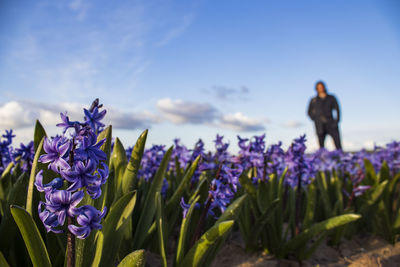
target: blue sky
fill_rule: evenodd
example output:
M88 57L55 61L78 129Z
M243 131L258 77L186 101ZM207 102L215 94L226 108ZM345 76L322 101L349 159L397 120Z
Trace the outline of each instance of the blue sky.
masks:
M395 0L299 1L88 1L83 0L61 1L22 1L0 0L0 131L13 127L20 141L27 142L32 136L33 119L39 118L51 134L58 132L53 126L57 121L59 112L67 110L73 118L80 119L83 105L89 105L92 99L98 96L108 110L108 120L114 125L114 135L120 136L125 145L132 145L143 129L150 128L149 143L171 144L174 137L180 137L185 145L192 146L198 138L202 138L210 149L216 133L222 134L236 147L236 134L244 136L266 133L269 144L282 140L286 146L296 137L304 133L308 136L308 146L312 151L317 145L312 122L306 116L307 103L315 93L313 84L320 79L325 81L330 92L338 97L342 111L341 129L344 149L351 150L372 147L374 143L381 145L399 138L400 92L400 21L397 17L400 6ZM328 148L332 141L327 139Z

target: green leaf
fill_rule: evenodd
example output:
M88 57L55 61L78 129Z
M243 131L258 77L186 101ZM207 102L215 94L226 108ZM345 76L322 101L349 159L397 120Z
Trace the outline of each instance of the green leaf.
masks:
M181 262L184 256L186 248L187 235L191 218L194 208L200 197L201 196L196 196L192 203L191 204L187 212L186 217L182 219L181 227L179 236L175 261L178 266L180 262Z
M36 175L39 170L38 165L38 160L40 156L43 146L44 141L44 137L43 137L39 144L35 154L34 158L30 175L30 179L28 184L28 188L26 202L26 210L29 214L33 215L33 206L34 192L36 192L34 188L34 184Z
M316 200L317 191L315 186L312 182L311 185L310 183L306 192L307 201L306 202L306 209L304 218L303 223L303 228L308 228L311 224L313 222L315 209L317 201Z
M137 178L137 176L140 166L141 161L144 151L146 141L148 132L148 130L145 130L140 136L137 141L132 151L130 159L125 169L122 181L122 189L123 193L125 193L134 189Z
M332 205L329 196L328 188L325 175L323 172L319 172L316 177L316 180L317 186L321 196L324 209L325 217L329 218L330 217L332 216Z
M11 173L11 171L14 166L14 162L10 162L4 170L2 174L1 175L0 181L2 181L5 177L6 175L10 175Z
M31 259L34 266L41 267L51 267L50 259L43 240L37 227L32 217L27 211L20 207L12 205L10 208L13 217L19 229L24 240Z
M217 221L216 224L220 223L221 222L231 220L236 220L241 210L242 206L248 195L244 194L233 202L228 207L225 211L220 217ZM219 251L223 246L226 240L227 236L223 237L225 238L219 238L221 239L217 240L215 246L213 250L209 250L206 256L205 255L206 259L202 266L210 266L212 262L215 258L217 255Z
M389 181L387 180L384 181L374 188L375 189L371 192L370 197L367 202L366 204L368 205L372 205L376 203L379 199L379 198L382 194L385 188Z
M132 252L125 257L119 264L118 267L144 267L145 265L145 251L143 250L135 250L137 251Z
M97 142L102 141L100 140L106 139L105 143L100 147L101 150L105 152L107 157L106 164L108 166L109 166L111 157L111 153L112 137L112 126L110 125L99 134L97 138Z
M271 217L276 208L277 207L280 200L278 199L273 200L270 204L262 214L256 220L253 227L251 232L247 238L246 243L251 246L255 247L255 243L256 244L262 230Z
M98 231L96 237L96 249L94 258L91 266L114 266L115 262L123 236L124 227L129 221L135 205L136 201L136 192L129 192L122 196L118 201L114 203L105 219L103 223L103 227L102 231Z
M165 249L165 244L163 226L163 218L162 209L163 209L161 201L161 196L159 192L156 192L157 214L156 212L156 221L158 233L158 240L161 258L162 258L163 267L168 267Z
M118 138L115 139L113 154L112 152L111 164L113 167L115 171L115 200L117 200L122 194L122 181L124 173L125 170L128 163L127 164L127 159L125 150L122 144Z
M1 251L0 252L0 266L5 267L9 267L9 265Z
M269 203L269 199L270 195L269 196L268 184L272 189L272 183L267 183L263 181L259 181L257 190L256 191L257 199L257 203L259 210L261 213L265 212Z
M10 247L10 240L14 240L16 231L17 231L17 227L13 220L12 215L10 209L10 205L14 205L23 206L25 203L26 190L28 181L28 175L25 171L24 173L22 173L13 186L10 191L4 216L1 220L0 231L0 249L7 254Z
M240 175L239 180L240 183L248 194L253 198L256 199L257 197L256 189L252 183L252 182L248 176L242 173L242 175Z
M290 252L298 250L303 247L307 245L310 240L319 234L324 232L349 223L361 218L361 216L356 214L343 214L345 215L340 215L326 220L319 223L315 224L309 228L306 229L289 241L285 246L282 251L280 257L284 257Z
M140 218L137 225L133 241L133 249L140 249L142 246L153 220L156 210L155 196L157 192L161 192L162 185L164 176L167 168L172 151L172 146L165 154L161 163L154 177L144 202L143 212L141 213Z
M379 181L375 171L374 167L371 162L367 159L364 159L364 167L366 172L366 176L365 180L370 182L371 184L369 185L373 185L378 183Z
M196 243L189 251L183 260L181 264L177 265L180 267L186 267L201 266L201 264L204 259L204 257L210 249L214 248L217 240L224 237L229 231L232 227L235 221L231 220L230 221L226 221L216 224L205 233L201 237Z
M193 203L191 202L195 200L193 199L197 197L197 195L198 195L202 196L204 192L207 193L209 188L208 181L206 177L201 175L200 176L200 177L196 188L192 194L191 195L189 199L189 203Z
M109 166L111 153L112 133L112 126L109 126L101 132L98 136L97 141L98 142L104 139L106 139L105 143L99 148L106 153L107 158L105 162L107 166ZM99 210L102 210L106 205L108 190L108 186L109 182L108 181L103 185L101 187L102 193L100 197L95 200L94 201L94 207Z
M378 173L379 181L391 180L390 179L390 171L388 165L386 161L383 161L383 163L380 170L379 175Z
M184 193L194 173L197 168L199 160L200 160L200 156L198 156L190 167L188 171L186 172L184 177L176 190L173 195L168 201L166 207L166 214L170 214L171 210L175 209Z
M40 143L43 138L47 136L45 131L42 125L39 121L40 120L36 120L36 122L34 132L34 148L35 152L37 151Z
M247 194L244 194L229 205L225 211L219 218L216 223L218 223L229 220L235 220L238 216L241 210L242 206L242 205L248 196Z
M288 170L288 167L286 167L283 172L279 179L278 188L278 194L277 198L282 199L284 188L284 182L286 174Z

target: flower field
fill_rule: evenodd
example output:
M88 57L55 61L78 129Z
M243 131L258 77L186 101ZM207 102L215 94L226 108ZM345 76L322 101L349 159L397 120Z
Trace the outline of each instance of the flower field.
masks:
M147 130L142 133L134 146L124 148L118 137L112 136L112 127L101 123L107 111L96 99L89 108L84 110L83 121L71 121L66 113L61 113L58 136L48 137L40 122L36 122L33 141L16 149L13 143L13 130L5 131L0 144L0 266L145 266L147 252L159 255L163 266L210 266L219 252L235 232L244 243L246 251L262 251L279 259L294 259L300 262L309 259L323 242L333 246L360 234L371 234L379 236L392 244L396 243L400 234L400 142L393 142L370 151L349 152L320 150L311 154L306 153L305 135L295 139L288 149L284 150L281 144L266 144L265 135L244 139L238 136L239 153L233 155L228 152L229 143L224 142L223 136L216 136L214 152L205 151L203 143L200 139L192 149L175 140L173 146L155 145L146 147Z

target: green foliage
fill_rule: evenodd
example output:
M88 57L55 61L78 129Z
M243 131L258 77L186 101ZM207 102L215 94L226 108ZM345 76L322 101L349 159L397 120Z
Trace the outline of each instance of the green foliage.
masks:
M215 246L217 240L224 237L229 231L232 227L234 222L235 221L231 220L230 221L226 221L216 224L205 233L196 243L189 251L180 264L176 265L179 267L202 266L201 263L202 263L207 252Z
M35 128L34 133L34 148L36 152L42 139L46 136L47 136L45 130L42 125L39 121L40 120L36 120Z
M163 267L167 267L167 260L165 248L164 231L163 226L164 228L163 219L163 210L160 193L158 191L156 194L155 200L157 205L156 220L157 227L158 233L158 241L160 252L160 253L162 260Z
M50 260L46 247L38 229L31 215L24 209L20 207L16 206L11 206L10 208L13 217L19 229L24 240L30 256L32 263L35 267L52 267Z
M179 265L182 261L187 249L186 250L188 240L187 239L188 230L193 211L197 202L198 202L199 198L199 196L197 196L193 201L190 206L187 213L185 218L183 218L181 225L177 248L175 261L176 265Z
M133 252L132 252L125 257L119 264L118 267L144 267L145 265L145 251L143 250L138 250Z
M143 155L146 141L148 132L148 130L145 130L140 136L137 141L132 151L130 159L125 169L122 181L122 189L123 193L126 193L127 191L136 189L137 183L137 175L140 167L140 163Z
M122 240L123 235L124 231L124 227L129 221L136 202L136 192L129 192L123 196L111 207L108 215L103 223L103 227L102 231L98 231L96 235L96 248L92 266L111 266L115 264L115 260L118 254L119 247Z
M335 228L346 224L352 222L361 218L361 216L356 214L344 214L346 215L341 215L331 218L319 223L315 224L308 228L303 230L303 231L288 242L284 247L281 252L280 257L286 257L290 253L294 253L298 259L302 260L306 258L305 255L309 256L312 254L308 252L306 248L308 243L319 234L324 233ZM316 247L311 247L312 251L316 249Z
M41 154L43 154L43 149L44 137L43 137L39 144L37 149L35 155L33 162L29 180L27 196L26 201L26 208L27 212L33 215L33 204L35 195L37 195L37 192L34 187L34 183L35 181L36 175L39 171L38 161Z
M86 196L79 205L92 205L101 210L105 207L109 208L102 224L104 229L94 232L84 240L76 239L76 266L145 266L145 250L160 254L162 266L168 266L168 258L174 260L169 266L210 266L219 251L229 237L229 233L234 229L239 230L248 250L263 250L280 258L294 257L301 261L311 256L320 244L326 240L335 245L339 244L342 238L367 231L379 234L394 245L400 235L400 173L394 174L384 161L378 173L367 159L363 163L365 179L354 185L349 174L336 171L319 172L311 182L300 187L290 188L285 181L287 169L279 176L275 173L253 182L257 170L253 168L244 171L239 178L240 185L231 204L216 219L211 216L205 216L211 181L215 178L215 171L202 171L198 182L193 182L193 176L202 160L200 156L183 167L178 158L171 158L172 147L167 150L156 173L149 183L138 177L148 133L147 129L140 135L129 158L120 140L116 138L112 150L112 126L99 133L98 140L107 139L101 148L107 155L106 163L110 170L107 183L103 185L101 198L94 200ZM11 163L3 172L0 181L0 266L26 266L30 261L36 266L63 266L65 259L66 236L46 232L38 216L37 209L39 201L44 196L38 194L34 186L36 174L43 169L44 183L51 181L56 175L49 171L47 164L39 163L38 158L44 153L43 145L46 132L37 120L34 135L35 156L30 174L22 172L20 164ZM189 206L186 216L182 218L181 198L188 200ZM369 186L368 190L359 195L354 191L357 186ZM168 181L168 189L162 197L161 192L164 179ZM166 257L173 251L173 257ZM174 162L174 168L168 167Z
M0 252L0 266L7 267L9 267L9 265L7 261L1 251Z
M161 192L162 184L163 180L168 164L172 151L172 146L165 154L160 166L155 175L152 182L144 203L143 212L140 216L133 240L133 245L134 249L138 249L142 248L143 243L146 238L147 233L153 223L153 219L156 211L156 207L155 198L156 194Z

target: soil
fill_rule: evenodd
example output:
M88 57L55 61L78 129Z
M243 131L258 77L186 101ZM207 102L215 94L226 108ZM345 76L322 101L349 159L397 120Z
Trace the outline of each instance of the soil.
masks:
M296 260L282 259L277 259L272 256L262 252L246 252L238 234L234 234L229 241L228 241L217 255L211 267L305 267L317 266L336 267L348 266L353 267L400 267L400 241L393 246L383 239L374 235L356 236L349 240L344 239L339 246L335 247L329 246L325 243L322 243L310 259L303 261L301 265ZM148 252L146 259L146 266L150 267L162 266L161 261L159 256L153 253ZM170 253L168 259L169 267L172 262L173 253Z
M341 244L335 248L322 243L312 257L301 264L294 260L287 260L277 259L271 256L261 252L255 253L250 253L245 251L241 242L234 239L228 242L221 250L214 261L211 267L226 267L230 266L247 267L270 267L281 266L285 267L310 266L320 266L337 267L341 266L362 267L372 267L376 266L389 267L396 267L400 266L400 241L394 246L379 237L371 235L354 237L350 240L343 240Z

